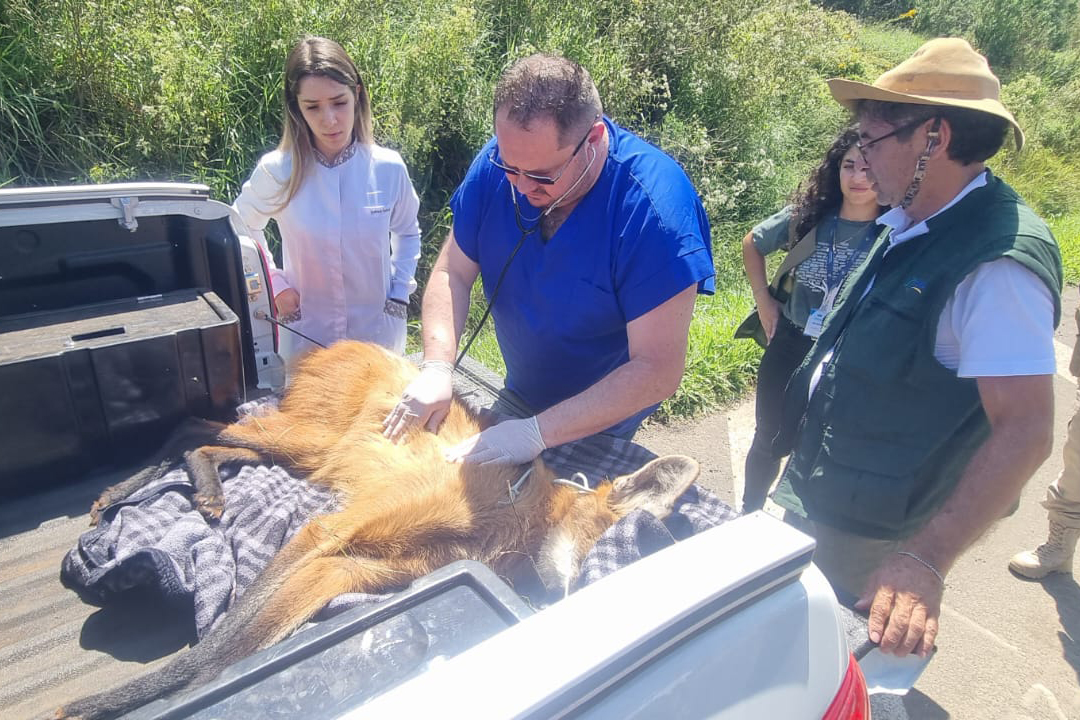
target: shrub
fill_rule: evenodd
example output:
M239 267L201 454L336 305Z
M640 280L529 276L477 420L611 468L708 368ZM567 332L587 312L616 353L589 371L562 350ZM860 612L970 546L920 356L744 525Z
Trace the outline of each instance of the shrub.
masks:
M992 66L999 70L1009 70L1017 66L1041 62L1046 54L1066 48L1077 26L1078 4L1076 0L972 0L968 2L955 2L951 0L924 0L919 4L915 24L915 30L934 36L964 36L986 55Z

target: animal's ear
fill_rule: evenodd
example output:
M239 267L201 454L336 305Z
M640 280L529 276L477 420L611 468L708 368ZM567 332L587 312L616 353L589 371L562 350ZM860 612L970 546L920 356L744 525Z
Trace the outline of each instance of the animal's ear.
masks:
M617 478L613 483L613 488L608 498L609 506L620 515L624 515L635 509L647 510L659 519L666 517L672 510L676 500L699 476L699 465L694 459L679 455L670 455L655 459L633 474Z

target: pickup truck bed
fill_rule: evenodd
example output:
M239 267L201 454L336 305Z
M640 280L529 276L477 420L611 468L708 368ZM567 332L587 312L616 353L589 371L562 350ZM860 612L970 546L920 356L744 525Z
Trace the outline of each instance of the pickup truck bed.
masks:
M575 663L592 662L581 686L602 688L609 673L622 677L643 663L660 673L657 687L667 687L667 677L681 677L696 709L709 716L717 710L717 692L723 698L732 689L718 690L697 672L686 673L687 664L709 663L708 676L719 679L752 670L736 684L746 687L772 674L758 670L785 668L782 675L803 680L785 688L784 702L805 703L802 685L830 688L842 671L847 645L831 617L835 610L820 573L807 565L811 543L770 518L754 516L720 527L705 533L713 537L707 545L686 541L657 555L612 575L604 590L589 588L535 615L543 623L524 635L506 630L489 640L504 650L480 652L485 677L526 646L549 658L575 639L590 638L571 657ZM94 476L74 485L8 503L0 511L0 602L8 609L0 625L0 698L6 719L42 717L66 701L115 685L163 662L194 639L190 610L172 610L154 598L134 596L100 609L85 603L58 579L63 556L89 524L86 509L101 490L124 475L116 472ZM373 717L407 717L431 697L428 683L387 698L391 708L404 699L411 712L383 714L372 707ZM294 647L304 653L311 640L298 636L243 663L250 669L281 660ZM665 590L647 604L651 614L640 615L614 599L656 590L659 577ZM542 674L552 685L542 706L578 705L584 698L566 696L549 669ZM753 553L736 562L724 548L762 540L772 536L771 546L762 546L760 569ZM504 712L543 717L511 703L499 710L488 706L480 715L502 717ZM705 557L725 558L715 574L690 571L707 563ZM526 682L519 693L503 693L502 698L521 698L538 688ZM682 647L704 627L715 628L673 655L672 646ZM436 684L461 682L444 673L429 679ZM242 685L218 681L229 692L242 692ZM785 639L781 648L765 638L779 633ZM623 628L618 634L603 631L611 622ZM635 689L625 702L638 703L641 696ZM350 619L340 616L326 622L328 627ZM564 660L555 665L575 676ZM827 663L807 662L814 657L833 659ZM564 624L576 616L585 624ZM548 643L543 649L530 647L535 642Z
M0 503L0 606L6 609L0 621L0 706L9 720L37 717L66 701L115 685L161 663L196 640L190 608L170 608L158 598L135 594L101 608L90 604L60 582L61 559L89 527L89 508L104 489L130 475L137 466L93 474L60 487ZM467 359L456 381L457 392L472 402L489 405L501 384L499 377Z
M103 489L127 475L122 471L97 474L79 482L42 493L5 502L0 509L0 607L6 608L0 623L0 706L11 720L41 716L65 701L88 694L138 674L188 645L195 635L183 614L133 595L129 601L100 608L85 603L77 594L62 586L59 575L61 560L89 525L89 507Z

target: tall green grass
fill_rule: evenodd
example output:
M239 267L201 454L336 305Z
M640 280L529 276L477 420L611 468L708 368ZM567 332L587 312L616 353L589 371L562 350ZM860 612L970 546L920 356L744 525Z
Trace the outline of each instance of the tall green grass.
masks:
M260 154L276 145L280 129L281 70L287 51L302 34L322 34L339 40L357 61L372 96L377 141L402 152L421 197L424 241L419 277L422 284L449 226L446 201L491 130L491 93L498 75L514 60L537 49L562 53L590 68L609 115L677 157L699 190L712 224L717 296L700 299L691 330L691 348L684 385L661 409L664 417L694 414L730 401L752 383L759 352L750 342L731 340L731 332L751 307L739 252L741 238L754 223L777 209L820 157L846 116L830 97L824 80L834 75L869 80L906 57L925 39L909 30L913 17L873 25L806 0L605 0L372 0L366 4L339 0L6 0L0 4L0 186L149 179L205 181L216 197L230 202ZM1037 53L1014 53L1004 94L1030 135L1024 154L1007 153L993 163L1051 221L1063 245L1069 277L1077 276L1076 219L1080 213L1080 174L1075 159L1080 139L1080 59L1073 40L1061 45L1059 34L1049 33ZM827 3L888 20L910 8L905 1L834 0ZM472 353L495 368L502 365L489 329ZM477 323L482 307L478 293L469 325ZM1012 9L1043 0L1010 0Z
M1066 283L1073 285L1080 283L1080 213L1075 212L1068 215L1060 216L1053 216L1048 219L1049 225L1057 240L1061 251L1063 261L1064 277Z

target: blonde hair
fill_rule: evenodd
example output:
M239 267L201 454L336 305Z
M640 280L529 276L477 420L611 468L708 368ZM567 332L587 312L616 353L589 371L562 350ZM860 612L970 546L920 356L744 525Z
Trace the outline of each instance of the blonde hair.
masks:
M285 207L294 196L314 160L314 149L310 129L302 115L298 100L299 83L307 76L322 76L346 86L357 95L353 133L355 140L362 144L373 144L372 117L368 92L352 59L339 43L323 37L307 36L300 40L290 52L285 63L284 92L284 126L278 149L290 155L292 162L290 176L281 193L281 207Z

